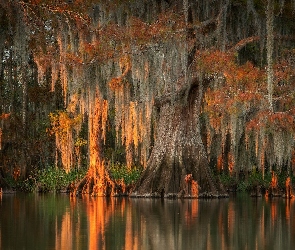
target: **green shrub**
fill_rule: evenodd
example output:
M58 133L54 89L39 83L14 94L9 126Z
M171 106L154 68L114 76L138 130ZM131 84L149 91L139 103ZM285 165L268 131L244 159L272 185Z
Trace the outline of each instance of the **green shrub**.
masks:
M223 186L227 189L233 189L237 184L236 178L235 177L230 175L231 174L221 173L219 176L219 178Z
M254 190L258 187L265 189L269 187L271 180L271 173L266 173L264 177L263 178L262 172L258 171L255 169L250 173L248 174L244 180L242 180L238 181L235 177L228 174L223 173L219 175L220 180L224 187L228 189L235 188L237 192L249 192Z
M250 187L249 182L247 181L242 181L238 183L237 188L237 192L245 192L249 191Z
M265 185L262 173L255 170L253 170L250 174L248 178L249 186L250 187L255 188L259 186L261 186L261 187Z
M74 169L68 173L66 173L64 169L57 168L53 167L50 168L46 169L45 169L38 172L38 182L37 180L39 192L40 191L59 191L65 189L69 186L69 184L77 180L82 178L85 174L85 170L81 169L80 170L76 169Z
M141 171L142 171L140 167L133 167L129 169L128 167L119 163L115 163L117 164L112 164L109 168L109 173L111 178L116 181L121 180L123 180L124 184L127 185L131 185L135 183L138 179L140 177Z
M32 192L36 191L41 192L46 192L53 191L57 192L62 190L66 190L70 183L83 178L86 174L86 170L81 168L82 169L74 169L67 174L64 169L53 167L49 167L44 169L35 171L34 174L29 175L27 179L18 184L17 189L28 192Z

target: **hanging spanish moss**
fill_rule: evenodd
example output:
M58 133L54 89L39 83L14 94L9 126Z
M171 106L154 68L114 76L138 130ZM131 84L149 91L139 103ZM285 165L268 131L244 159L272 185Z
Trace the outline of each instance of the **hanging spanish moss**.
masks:
M0 114L7 114L7 119L1 116L0 123L1 160L7 173L13 174L13 169L20 169L20 177L25 178L35 166L63 168L68 173L76 168L87 167L88 171L84 179L76 182L76 190L95 195L107 195L115 192L116 187L107 171L114 157L107 157L106 147L114 149L123 148L122 157L117 157L127 169L140 165L144 171L133 191L134 196L219 196L224 194L224 189L212 173L224 173L238 177L241 172L260 171L264 177L272 171L292 173L294 166L294 123L293 78L294 56L292 34L294 30L289 12L294 6L294 2L268 0L266 5L263 1L238 1L232 0L218 1L192 0L173 1L88 1L80 6L74 0L70 3L26 1L0 2L0 47L1 55Z

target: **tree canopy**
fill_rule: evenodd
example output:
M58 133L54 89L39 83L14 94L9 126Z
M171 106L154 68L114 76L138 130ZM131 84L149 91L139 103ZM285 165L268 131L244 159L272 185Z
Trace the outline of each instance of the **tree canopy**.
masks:
M113 181L109 173L110 166L117 162L131 169L136 166L143 168L143 173L131 191L135 196L218 196L226 194L217 174L226 173L238 180L254 171L261 172L264 179L274 171L293 176L295 159L294 142L294 9L293 1L273 0L210 0L98 1L69 1L26 0L4 1L0 2L0 48L2 59L0 63L0 140L1 183L7 175L24 180L34 171L54 166L69 172L73 169L86 167L88 171L85 177L73 184L73 190L100 195L118 194L127 192L121 184Z

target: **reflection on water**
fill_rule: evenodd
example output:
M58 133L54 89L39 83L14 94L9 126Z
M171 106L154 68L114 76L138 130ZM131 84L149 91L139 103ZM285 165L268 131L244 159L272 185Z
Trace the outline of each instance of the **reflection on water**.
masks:
M128 250L163 249L257 249L293 249L295 245L295 218L294 201L280 198L274 199L239 197L217 200L163 200L116 198L95 198L87 196L73 199L66 195L26 195L22 194L4 195L0 199L0 249L54 249L58 250L73 249L124 249Z

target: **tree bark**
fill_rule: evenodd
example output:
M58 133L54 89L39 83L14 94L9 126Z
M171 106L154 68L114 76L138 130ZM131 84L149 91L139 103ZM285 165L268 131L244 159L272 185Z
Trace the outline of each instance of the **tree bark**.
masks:
M198 82L190 88L187 100L179 99L170 102L164 101L159 109L158 133L147 165L131 196L142 197L180 197L184 196L207 197L217 197L226 195L223 188L214 178L210 169L206 152L202 141L200 129L200 122L199 118L203 96L203 85ZM192 179L198 186L198 192L193 194L190 189L191 183L185 179L191 174Z

